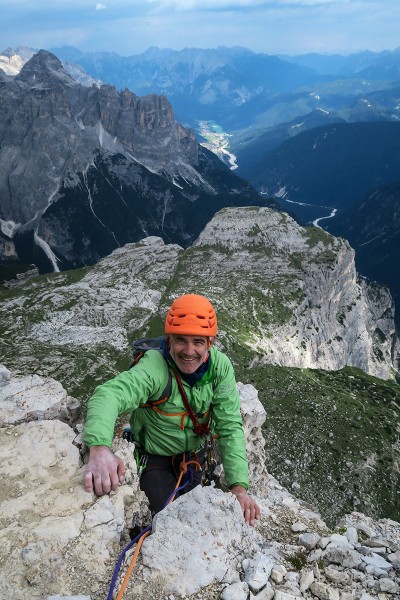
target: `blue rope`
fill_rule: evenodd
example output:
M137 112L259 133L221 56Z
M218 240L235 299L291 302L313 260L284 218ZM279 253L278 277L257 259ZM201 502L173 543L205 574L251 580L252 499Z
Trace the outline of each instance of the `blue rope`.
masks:
M120 568L127 552L133 545L139 541L139 540L144 534L152 529L152 525L150 524L143 529L134 539L129 542L122 552L117 562L112 578L108 595L106 600L112 600L114 589L117 581ZM179 492L185 488L192 482L194 477L193 470L191 465L189 465L187 473L187 481L173 492L165 503L164 508L170 503L171 499Z
M134 544L138 542L141 537L148 531L153 527L149 525L138 534L134 539L130 541L124 549L119 558L114 571L110 586L110 589L106 600L112 600L114 590L122 563L127 552Z
M168 505L173 497L179 492L184 489L188 485L193 482L194 475L193 474L193 470L191 465L189 465L187 472L188 477L186 482L178 488L172 492L165 505L164 508Z

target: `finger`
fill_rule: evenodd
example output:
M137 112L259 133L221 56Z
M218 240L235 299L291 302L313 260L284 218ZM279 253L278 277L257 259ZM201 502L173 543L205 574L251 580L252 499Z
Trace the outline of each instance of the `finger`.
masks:
M247 507L244 512L244 515L246 524L250 524L251 513L251 509L248 507Z
M110 471L109 477L112 491L113 490L116 490L120 484L120 478L118 474L117 469Z
M103 475L97 474L93 476L94 482L94 487L96 495L101 496L105 494L108 494L111 490L111 484L110 479L108 475Z
M122 477L123 479L126 473L126 469L123 460L119 457L117 457L118 461L117 470L120 481Z
M86 471L84 479L84 484L86 491L91 492L93 492L93 476L92 472L88 470L89 471Z

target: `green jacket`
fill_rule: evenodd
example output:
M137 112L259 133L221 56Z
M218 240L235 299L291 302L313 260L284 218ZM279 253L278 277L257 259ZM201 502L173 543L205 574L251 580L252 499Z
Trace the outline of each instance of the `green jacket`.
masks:
M87 415L84 430L84 440L88 446L102 445L111 446L117 417L125 413L131 413L131 427L135 438L149 454L172 456L187 450L198 450L202 445L202 440L194 433L192 420L187 416L182 419L181 413L186 411L174 377L172 377L172 388L170 398L158 407L161 413L149 408L141 407L149 400L158 400L167 384L169 375L167 362L157 350L148 350L134 368L120 374L111 380L97 387L88 404ZM233 368L229 358L213 346L210 350L210 367L201 380L192 387L182 380L190 405L201 423L207 420L209 411L212 421L213 432L217 434L227 483L230 488L236 483L248 488L248 471L245 442L240 411L240 403Z

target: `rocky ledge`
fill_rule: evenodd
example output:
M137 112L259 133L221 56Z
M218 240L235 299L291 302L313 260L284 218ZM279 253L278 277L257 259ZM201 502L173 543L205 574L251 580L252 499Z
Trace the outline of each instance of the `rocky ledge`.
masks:
M265 471L264 442L260 429L266 415L252 386L238 383L248 446L252 492L262 508L262 516L253 529L245 525L238 504L232 495L214 487L199 488L168 506L154 519L152 534L144 541L140 558L124 595L124 599L271 600L295 600L299 598L326 600L393 600L400 595L400 524L387 519L373 520L360 513L345 514L334 531L330 531L315 510L293 496ZM15 378L6 368L0 366L0 400L2 419L0 423L0 468L2 484L0 494L0 581L3 600L24 600L28 598L98 600L106 598L117 559L129 540L128 529L133 519L147 524L148 512L145 496L139 491L132 444L116 438L115 449L125 460L127 467L126 483L108 496L97 498L83 490L83 451L79 433L83 425L77 420L76 401L65 393L56 381L32 376ZM130 562L132 550L128 550L116 584L117 591Z

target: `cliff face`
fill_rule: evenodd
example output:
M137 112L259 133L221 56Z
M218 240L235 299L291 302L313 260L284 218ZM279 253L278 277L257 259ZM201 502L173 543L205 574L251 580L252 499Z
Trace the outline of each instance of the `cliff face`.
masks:
M164 96L151 95L139 98L127 90L119 93L111 85L86 87L79 84L70 76L56 57L41 50L29 60L13 80L3 77L1 88L0 127L0 159L2 166L0 177L0 221L2 236L13 241L19 258L26 262L35 262L44 271L65 269L95 262L117 247L153 234L187 245L195 238L212 215L223 205L264 203L250 185L236 177L213 156L198 145L192 130L184 128L175 121L171 106Z
M183 290L185 286L207 286L220 311L223 344L230 349L239 338L249 350L249 361L252 366L268 363L305 368L318 368L337 370L346 365L351 365L382 378L388 378L394 365L397 370L398 348L393 320L394 304L388 291L358 278L354 262L354 252L344 240L335 238L316 228L303 228L285 214L277 213L266 208L230 209L220 211L205 228L184 260L179 272L178 288Z

